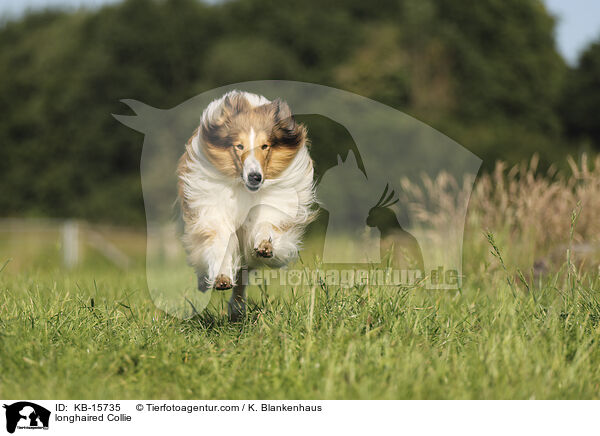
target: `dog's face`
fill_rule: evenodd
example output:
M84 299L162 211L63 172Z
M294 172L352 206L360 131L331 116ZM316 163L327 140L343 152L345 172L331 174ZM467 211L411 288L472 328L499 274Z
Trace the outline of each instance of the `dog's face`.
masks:
M306 128L295 121L287 104L279 100L255 107L241 94L234 94L225 98L219 111L213 119L204 120L201 126L202 144L206 155L213 165L223 173L232 177L240 177L249 191L254 192L261 188L265 179L276 178L290 163L306 141Z

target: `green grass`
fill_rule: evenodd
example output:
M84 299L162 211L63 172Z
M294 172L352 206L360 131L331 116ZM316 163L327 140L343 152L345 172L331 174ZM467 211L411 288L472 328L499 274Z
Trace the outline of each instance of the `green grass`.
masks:
M182 321L164 314L154 307L145 288L144 271L133 271L126 274L106 269L96 271L17 273L0 272L0 398L120 399L149 398L255 399L260 398L319 399L399 399L438 398L457 399L600 398L600 288L597 276L567 280L565 273L550 277L545 283L523 285L518 279L507 283L506 273L491 272L468 278L461 292L414 289L317 288L283 292L252 289L247 320L236 324L228 323L223 304L226 295L213 297L213 305L197 319Z

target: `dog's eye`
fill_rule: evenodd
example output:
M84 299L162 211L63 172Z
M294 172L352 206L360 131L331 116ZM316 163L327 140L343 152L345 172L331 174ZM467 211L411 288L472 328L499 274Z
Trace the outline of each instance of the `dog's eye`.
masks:
M241 144L238 144L234 146L239 150L243 150L244 148L245 147Z
M264 144L260 147L264 150L266 150L269 146L268 144Z

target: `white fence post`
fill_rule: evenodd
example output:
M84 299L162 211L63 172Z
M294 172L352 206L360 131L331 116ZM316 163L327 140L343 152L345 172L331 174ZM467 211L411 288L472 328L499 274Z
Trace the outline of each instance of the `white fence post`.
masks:
M70 269L77 265L79 261L79 223L75 220L65 220L62 227L63 251L63 262L65 267Z

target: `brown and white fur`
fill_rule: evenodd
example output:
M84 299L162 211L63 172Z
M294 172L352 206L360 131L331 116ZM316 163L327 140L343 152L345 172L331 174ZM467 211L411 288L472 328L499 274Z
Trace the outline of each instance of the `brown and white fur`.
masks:
M202 115L200 125L188 142L178 167L178 188L184 223L183 243L188 255L188 261L197 271L199 289L205 290L211 287L220 290L234 288L229 304L229 312L232 319L239 319L245 311L245 287L239 270L244 266L250 269L261 266L282 267L297 257L302 235L306 225L314 219L314 202L313 163L307 150L307 132L303 125L295 121L287 104L280 100L270 101L259 95L237 91L232 91L210 103Z

